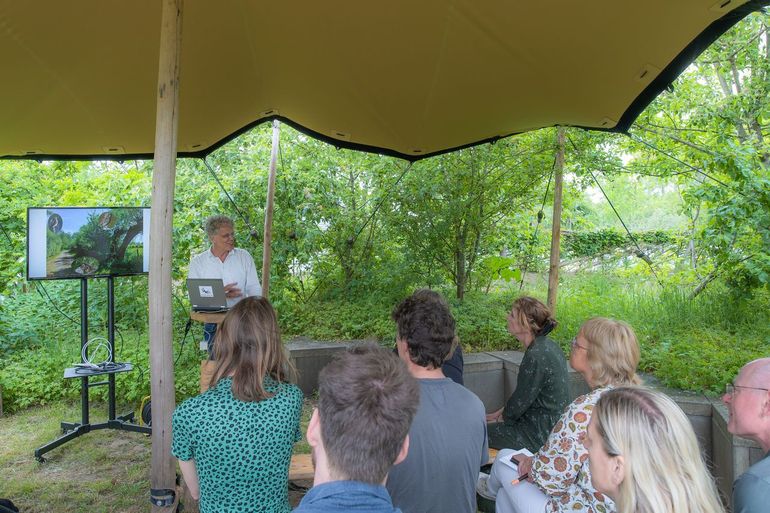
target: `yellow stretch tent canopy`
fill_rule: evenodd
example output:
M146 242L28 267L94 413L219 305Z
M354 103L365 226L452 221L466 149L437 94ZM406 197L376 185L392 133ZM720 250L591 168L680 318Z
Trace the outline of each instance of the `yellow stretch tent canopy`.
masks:
M699 54L729 27L770 0L591 0L445 0L333 1L189 0L184 5L182 36L178 156L203 156L255 125L275 118L338 146L383 153L412 160L546 126L565 125L624 132L639 114ZM154 148L160 19L159 0L0 0L0 158L71 159L152 158Z

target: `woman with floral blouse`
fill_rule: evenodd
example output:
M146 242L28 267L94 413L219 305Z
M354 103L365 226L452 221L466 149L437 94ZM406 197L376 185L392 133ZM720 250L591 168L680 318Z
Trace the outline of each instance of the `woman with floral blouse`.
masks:
M640 355L637 339L631 327L620 321L604 318L593 318L585 322L572 342L570 366L582 375L592 391L576 399L569 405L553 428L544 445L532 457L520 456L517 473L521 475L528 474L528 479L535 484L544 495L538 498L537 510L549 513L565 512L609 513L616 510L611 499L597 491L592 485L588 462L588 453L585 443L588 425L594 407L603 393L616 387L640 383L636 371ZM500 458L510 457L510 451L499 454L486 488L493 495L500 493L501 484L495 468L501 465ZM514 496L517 492L516 485L504 483L506 498L517 504L516 508L522 510L530 509Z

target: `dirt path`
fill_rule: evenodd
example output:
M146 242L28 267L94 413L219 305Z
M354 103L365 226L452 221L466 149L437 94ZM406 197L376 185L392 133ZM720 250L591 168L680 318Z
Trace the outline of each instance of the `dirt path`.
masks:
M51 275L61 271L69 271L70 268L74 259L74 255L68 251L64 250L58 255L48 259L47 268L47 274Z

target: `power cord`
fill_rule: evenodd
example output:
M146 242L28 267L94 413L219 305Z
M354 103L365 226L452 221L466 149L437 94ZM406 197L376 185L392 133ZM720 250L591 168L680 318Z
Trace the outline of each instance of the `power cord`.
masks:
M183 338L179 348L178 354L174 362L174 366L175 368L178 362L181 357L188 333L189 333L192 323L192 319L189 317L185 327Z
M107 339L103 337L94 337L86 342L81 349L81 355L82 363L77 363L73 365L77 374L89 374L95 371L112 372L125 368L126 364L113 361L113 352ZM93 361L89 355L89 348L93 354L101 350L106 351L107 356L104 361L97 363Z

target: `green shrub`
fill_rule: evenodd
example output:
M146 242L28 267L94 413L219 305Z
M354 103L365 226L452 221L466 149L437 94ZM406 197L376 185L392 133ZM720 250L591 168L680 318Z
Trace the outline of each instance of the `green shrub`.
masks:
M642 350L641 370L655 375L665 385L689 390L719 392L746 361L770 354L770 315L768 294L760 291L748 298L728 293L728 288L716 283L695 299L688 299L688 289L676 284L662 287L653 281L601 273L562 277L556 314L559 324L552 336L569 355L569 342L584 321L592 316L607 316L627 321L636 331ZM50 294L57 294L59 308L77 322L68 321L36 293L20 294L0 309L0 325L8 335L0 338L0 383L3 387L4 408L10 412L39 404L79 397L79 380L63 380L63 369L80 360L80 347L76 282L46 283ZM393 291L389 294L375 293L361 297L348 297L341 293L301 303L278 297L276 303L284 341L300 335L319 340L375 339L390 345L396 332L389 312L407 293ZM457 323L458 334L466 352L521 349L521 345L507 332L506 315L513 300L520 295L517 286L507 283L489 293L469 292L462 303L451 296L451 289L441 291L448 299ZM146 311L132 316L121 310L116 337L116 360L134 363L134 371L116 375L118 399L137 404L150 393L149 358ZM199 364L204 355L198 348L202 328L195 322L183 346L182 341L188 313L184 302L175 302L174 348L176 394L179 401L199 391ZM93 337L103 330L104 300L93 286L95 308L91 313ZM136 283L121 285L119 295L146 297L146 286L138 279ZM547 283L541 277L522 292L545 300ZM94 400L106 400L107 387L95 387L89 393Z

